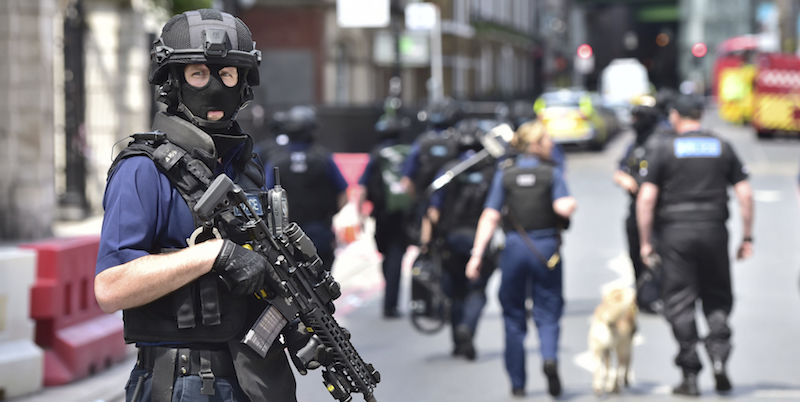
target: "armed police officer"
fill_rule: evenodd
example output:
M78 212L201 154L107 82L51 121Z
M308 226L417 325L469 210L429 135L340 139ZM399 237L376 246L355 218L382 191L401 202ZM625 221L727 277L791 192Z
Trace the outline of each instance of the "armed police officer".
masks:
M265 181L263 170L253 159L251 137L240 130L235 118L240 108L252 98L252 86L258 85L260 56L247 26L236 17L209 8L175 15L164 26L151 51L152 59L149 80L154 84L163 107L155 116L153 133L135 134L133 142L118 155L110 170L103 203L105 212L96 267L95 296L104 312L123 311L125 341L138 346L138 358L126 389L126 399L141 401L199 400L206 401L295 401L295 382L280 342L274 342L263 358L239 341L265 306L253 297L253 292L262 288L269 263L261 255L237 245L237 228L218 226L208 240L193 235L200 222L192 208L212 178L225 173L247 192L252 205L263 211L261 192Z
M476 350L473 341L486 300L486 286L497 264L497 247L489 247L483 256L482 268L477 280L467 279L464 269L469 259L479 218L489 191L489 185L496 170L496 161L492 158L485 158L457 175L444 187L433 193L426 215L422 221L421 242L423 250L434 247L441 257L443 290L450 300L450 319L452 328L453 354L473 361L476 357ZM466 119L457 124L459 152L459 158L444 165L442 171L446 171L471 157L482 149L481 137L501 123L494 120Z
M540 349L549 395L556 396L561 395L561 384L558 372L558 348L560 332L560 319L563 313L563 273L559 250L561 241L560 232L576 208L576 201L569 193L561 170L549 160L553 144L540 120L522 124L517 130L511 144L520 154L503 162L493 178L484 209L479 219L470 258L466 266L466 277L475 280L481 275L483 259L492 236L502 219L506 236L505 246L501 254L499 264L502 273L499 294L505 329L505 365L511 381L513 397L525 396L526 377L524 340L527 330L525 301L529 295L533 300L533 318L538 330Z
M403 164L402 171L403 175L402 182L404 187L415 195L415 204L410 224L410 236L414 244L418 244L420 223L427 207L428 201L424 196L426 190L444 164L458 157L457 132L453 127L462 117L462 110L455 100L447 98L431 102L423 113L428 125L428 129L416 138Z
M359 180L359 212L364 200L369 200L372 204L371 216L375 219L374 237L378 251L383 255L382 270L385 282L383 305L383 317L390 320L402 316L398 306L401 277L402 259L410 243L408 231L402 229L409 222L413 200L411 192L402 185L402 166L411 146L400 141L401 134L408 125L406 119L394 113L386 113L376 123L374 127L380 141L369 154L369 159Z
M274 128L278 136L275 144L264 149L261 153L261 157L265 164L264 168L267 173L266 186L270 189L274 184L273 167L279 167L282 186L288 194L288 207L291 217L312 240L323 263L323 267L330 271L334 260L335 236L332 226L332 218L347 202L347 183L329 151L316 142L317 121L316 112L311 106L299 105L291 108L287 111L277 112L273 117Z
M672 392L679 395L699 396L697 376L702 366L696 347L700 339L695 319L696 303L701 301L709 332L704 341L712 366L717 391L725 393L733 388L725 370L731 350L731 330L728 321L733 302L726 221L729 217L727 186L732 186L740 207L742 219L742 236L737 253L739 260L752 255L753 199L747 173L732 147L728 142L701 128L700 120L703 112L702 98L689 95L677 96L672 106L669 119L677 135L661 138L655 146L637 198L637 211L642 258L649 266L658 255L662 265L662 292L665 316L671 325L679 347L674 363L682 369L683 380Z
M648 161L646 156L648 140L656 129L660 121L660 114L653 101L637 105L631 110L632 126L635 136L634 140L629 144L619 162L618 167L613 176L614 182L620 187L627 192L630 198L628 213L625 223L629 255L633 266L635 279L637 284L643 284L644 279L647 268L641 258L640 253L639 236L636 215L636 196L642 181L643 174L647 174L648 166ZM660 309L660 302L654 289L648 289L641 287L637 293L637 303L640 310L647 313L657 313Z

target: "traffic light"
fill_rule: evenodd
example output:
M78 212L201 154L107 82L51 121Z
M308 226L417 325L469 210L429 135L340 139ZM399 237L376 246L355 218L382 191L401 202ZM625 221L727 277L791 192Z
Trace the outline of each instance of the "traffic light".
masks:
M694 57L700 58L704 57L707 53L707 47L705 43L701 42L696 42L691 48L691 52Z
M585 44L585 43L578 46L577 51L577 56L582 59L587 59L593 56L593 51L592 47L588 44Z

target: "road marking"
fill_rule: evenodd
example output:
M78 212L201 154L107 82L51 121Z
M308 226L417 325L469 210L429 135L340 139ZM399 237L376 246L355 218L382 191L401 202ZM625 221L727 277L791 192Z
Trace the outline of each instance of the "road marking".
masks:
M583 352L576 355L573 359L575 365L582 368L588 372L592 373L598 365L599 363L594 357L592 353L587 350Z
M616 288L627 287L633 286L635 281L634 278L633 269L629 257L627 253L622 252L606 263L606 267L612 271L618 274L617 278L609 282L602 285L602 294L606 294L609 291Z
M795 161L790 162L786 162L771 160L765 155L757 159L761 162L746 163L747 172L754 176L771 175L795 177L797 173L797 165Z
M782 195L780 191L772 190L754 190L754 197L755 201L769 203L778 202L782 200Z
M782 389L767 389L765 390L757 390L753 391L751 395L754 397L761 398L784 399L789 400L800 400L800 390Z
M615 279L606 283L601 286L603 296L614 289L634 286L634 274L628 253L621 252L617 255L606 262L606 267L618 275ZM591 373L593 372L599 363L594 357L592 353L588 349L578 354L573 358L573 363ZM644 343L644 337L637 333L634 337L634 345L639 345Z

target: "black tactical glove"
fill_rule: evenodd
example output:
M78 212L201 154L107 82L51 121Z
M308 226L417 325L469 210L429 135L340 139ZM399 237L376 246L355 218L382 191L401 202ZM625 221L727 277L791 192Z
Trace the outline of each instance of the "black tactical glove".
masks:
M287 324L282 331L286 347L295 366L300 373L305 375L308 368L312 370L320 367L325 361L326 357L325 348L318 336L308 331L305 326L298 319Z
M561 230L565 230L569 229L571 221L571 219L563 216L557 215L556 219L557 227Z
M268 267L268 261L262 256L255 252L240 246L230 240L226 239L212 267L212 271L216 272L220 277L228 290L237 295L246 295L251 294L263 287L265 272Z

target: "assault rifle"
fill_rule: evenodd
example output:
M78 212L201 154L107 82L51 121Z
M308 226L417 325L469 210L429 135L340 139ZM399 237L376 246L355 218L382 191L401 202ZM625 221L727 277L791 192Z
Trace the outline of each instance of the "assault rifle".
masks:
M224 174L217 176L193 209L211 230L216 218L238 228L249 237L249 247L265 257L273 267L266 272L265 288L256 296L271 303L243 341L263 356L286 323L299 319L309 332L314 334L307 346L296 353L290 353L293 362L300 373L305 375L308 363L316 359L322 367L323 384L337 401L351 401L353 392L361 393L367 402L375 402L373 391L380 379L380 373L364 361L351 343L349 331L339 325L333 316L334 308L333 301L341 295L339 285L322 265L313 243L296 223L288 223L286 192L281 188L276 167L276 185L267 194L267 211L263 211L266 221L256 211L258 203L251 203L244 191Z
M429 196L449 183L458 175L485 159L490 158L498 159L507 154L508 143L512 140L514 132L508 124L500 124L481 137L480 140L483 149L455 165L447 171L438 176L429 186L426 190L426 194Z

